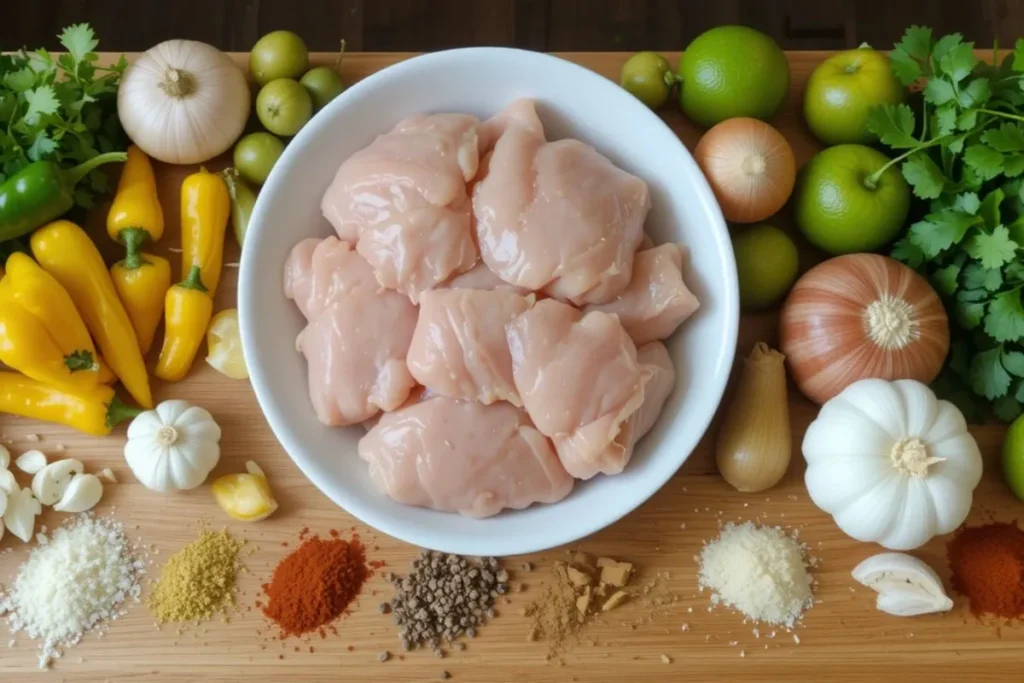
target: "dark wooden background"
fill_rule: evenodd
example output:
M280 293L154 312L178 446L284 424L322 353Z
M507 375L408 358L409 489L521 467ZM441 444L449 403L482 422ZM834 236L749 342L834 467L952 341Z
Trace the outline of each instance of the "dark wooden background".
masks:
M717 24L742 23L765 31L787 49L839 49L865 42L887 49L909 24L926 24L940 33L959 31L980 47L990 47L996 37L1003 47L1024 35L1024 0L0 0L0 51L26 46L57 48L56 33L65 25L88 20L95 28L105 51L141 51L166 38L188 38L206 41L225 50L247 51L261 34L281 27L299 32L313 50L333 51L343 37L352 51L423 51L470 45L505 45L552 51L682 49L695 35Z

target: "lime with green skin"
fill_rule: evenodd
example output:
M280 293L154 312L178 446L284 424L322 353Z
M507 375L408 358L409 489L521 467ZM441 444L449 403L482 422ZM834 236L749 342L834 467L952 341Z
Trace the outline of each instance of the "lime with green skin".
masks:
M277 30L269 33L260 38L252 48L249 61L250 72L255 82L261 86L280 78L291 78L296 79L308 68L308 50L302 38L293 32L285 30Z
M270 133L262 132L256 132L245 136L236 143L233 152L233 163L244 179L257 185L262 185L266 180L270 172L285 149L284 142Z
M294 136L311 118L313 111L313 103L309 92L294 79L281 78L269 82L260 89L256 99L256 109L259 120L268 131L277 135L287 137Z
M862 145L845 144L828 148L815 155L799 172L793 197L794 215L798 227L811 243L830 254L836 255L877 250L892 241L903 228L910 206L911 192L897 165L879 151Z
M672 83L675 79L668 60L658 53L649 51L639 52L628 59L623 66L620 78L620 83L622 87L652 109L657 109L664 105L668 98Z
M760 31L744 26L721 26L705 32L692 41L679 60L680 102L685 114L700 125L710 127L728 118L749 117L767 120L773 116L787 96L790 78L789 63L784 53L773 39Z
M748 311L762 310L775 304L787 294L797 278L799 262L796 246L788 235L776 227L766 224L758 224L734 230L732 240L739 281L741 307Z
M867 118L872 107L884 104L895 104L903 101L906 91L893 74L888 57L868 47L863 47L837 53L818 65L809 78L803 104L805 120L813 134L826 145L849 143L870 143L878 138L867 129Z
M303 75L299 82L310 94L316 111L318 111L344 91L345 86L340 76L332 67L321 66L311 69Z
M1008 430L1003 444L1002 457L1002 467L1004 479L1013 493L1019 500L1024 501L1024 414L1015 419Z

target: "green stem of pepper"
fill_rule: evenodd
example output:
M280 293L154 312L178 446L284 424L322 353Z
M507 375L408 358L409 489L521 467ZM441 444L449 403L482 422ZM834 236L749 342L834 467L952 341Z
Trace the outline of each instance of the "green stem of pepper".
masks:
M208 290L203 284L201 278L201 267L197 265L193 265L190 270L187 277L176 286L186 289L191 289L203 292L208 292Z
M116 395L107 406L106 424L108 428L112 429L122 422L135 417L142 412L139 408L134 407L124 403Z
M123 261L124 267L129 270L136 269L147 263L142 257L141 248L148 236L147 232L140 228L127 228L120 231L118 235L126 248L126 255Z
M92 171L99 166L107 163L118 162L123 162L127 160L127 154L124 152L110 152L98 155L70 169L61 172L61 175L65 182L72 186L77 184Z

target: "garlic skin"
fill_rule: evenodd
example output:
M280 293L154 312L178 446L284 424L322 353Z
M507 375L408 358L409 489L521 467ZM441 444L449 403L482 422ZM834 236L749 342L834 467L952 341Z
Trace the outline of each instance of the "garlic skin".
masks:
M852 384L825 404L805 433L802 449L807 464L805 483L813 503L831 515L842 531L860 542L876 542L889 550L909 550L922 546L934 536L952 532L965 521L982 474L982 458L976 442L968 430L963 414L951 403L938 399L928 386L914 380L863 379Z
M129 424L124 452L127 463L138 480L148 488L164 493L195 488L201 485L219 461L221 430L208 411L181 400L170 400L159 404L155 409L141 413Z
M952 608L954 603L946 594L939 576L926 564L918 558L902 553L882 553L866 559L854 568L852 575L855 580L877 592L876 607L881 611L894 616L906 617L948 611Z
M118 114L125 132L150 157L172 164L191 164L204 162L228 150L241 134L247 122L251 105L251 97L244 72L230 57L211 45L191 40L168 40L155 46L138 57L124 73L118 92Z

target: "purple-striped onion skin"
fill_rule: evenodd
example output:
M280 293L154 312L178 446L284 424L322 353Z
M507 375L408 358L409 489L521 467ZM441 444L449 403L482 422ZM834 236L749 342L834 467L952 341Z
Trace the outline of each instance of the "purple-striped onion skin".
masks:
M926 383L933 381L941 369L949 349L949 331L947 315L937 294L925 279L908 267L888 257L872 254L851 254L830 259L811 269L798 280L788 296L781 313L780 346L787 359L791 376L803 394L821 405L855 381L865 378L913 379Z

